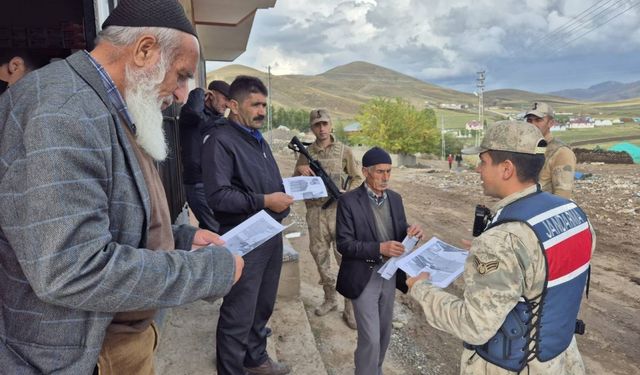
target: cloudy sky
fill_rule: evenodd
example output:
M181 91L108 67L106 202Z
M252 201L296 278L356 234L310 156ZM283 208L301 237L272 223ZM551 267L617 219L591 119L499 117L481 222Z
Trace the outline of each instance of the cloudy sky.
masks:
M486 89L511 88L542 92L573 88L584 88L603 81L614 80L628 82L640 80L640 0L310 0L278 0L274 9L258 10L247 49L235 62L264 71L271 64L273 74L318 74L336 66L355 61L364 61L380 65L444 87L470 92L474 90L477 70L486 70ZM226 64L207 63L208 71Z

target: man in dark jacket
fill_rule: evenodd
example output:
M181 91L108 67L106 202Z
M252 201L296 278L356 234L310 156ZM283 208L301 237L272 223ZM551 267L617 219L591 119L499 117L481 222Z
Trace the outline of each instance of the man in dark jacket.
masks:
M377 272L388 258L399 256L405 252L402 243L405 236L422 238L423 232L419 226L407 224L401 196L387 188L392 166L390 155L380 148L374 147L365 153L362 160L362 171L366 181L359 187L342 195L338 203L336 225L336 241L338 250L342 255L337 281L337 289L339 293L352 300L357 326L358 337L355 355L355 375L381 375L384 358L390 339L394 300L396 287L406 293L406 274L400 270L387 281Z
M214 218L213 213L207 204L204 192L204 186L202 181L201 160L201 146L203 142L202 131L211 127L223 114L227 106L229 89L229 85L223 81L216 80L209 84L207 92L200 88L196 88L189 93L189 98L181 110L179 123L181 152L183 168L183 180L187 201L201 228L217 232L220 226Z
M230 86L230 104L231 114L229 120L222 118L205 136L202 153L203 178L207 201L220 225L220 233L225 233L251 216L263 209L279 222L288 215L293 198L285 194L279 169L268 145L259 130L263 124L266 112L267 89L261 81L254 77L238 76ZM260 374L287 374L290 370L286 365L272 361L266 352L266 324L273 311L282 263L282 235L277 235L244 256L246 267L242 277L225 298L221 307L217 330L217 370L219 375Z

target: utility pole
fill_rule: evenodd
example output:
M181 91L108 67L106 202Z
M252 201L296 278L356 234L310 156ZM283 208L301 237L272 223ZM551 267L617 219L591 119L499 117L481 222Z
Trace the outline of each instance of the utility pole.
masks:
M445 115L441 114L441 127L442 151L441 149L442 154L442 158L444 161L445 157L445 140L444 121L444 116Z
M268 69L268 93L267 100L268 98L267 111L267 127L269 131L270 135L270 144L273 148L273 142L272 115L271 96L272 98L271 81L271 68L269 64Z
M483 93L485 85L484 83L485 79L485 71L477 71L478 76L476 80L477 80L478 95L478 120L480 124L480 128L484 130L484 114ZM478 130L476 133L475 145L478 146L480 137L479 136L480 132Z

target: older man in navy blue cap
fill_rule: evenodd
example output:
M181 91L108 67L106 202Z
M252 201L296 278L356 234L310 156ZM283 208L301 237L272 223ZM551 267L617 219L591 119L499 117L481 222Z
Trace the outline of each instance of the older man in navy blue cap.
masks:
M388 188L392 165L391 157L387 152L376 146L365 153L362 160L362 171L366 181L359 187L342 195L338 203L336 225L336 237L337 249L343 255L337 279L337 292L352 300L357 326L358 338L355 353L355 375L381 375L384 358L390 340L394 301L396 288L406 293L406 274L400 270L388 280L384 278L377 272L388 259L402 255L405 249L401 242L407 236L421 238L423 233L419 225L407 225L401 196Z

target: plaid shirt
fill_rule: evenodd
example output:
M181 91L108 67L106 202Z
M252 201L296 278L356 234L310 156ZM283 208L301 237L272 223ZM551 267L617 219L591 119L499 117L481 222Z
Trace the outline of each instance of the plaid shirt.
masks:
M100 75L103 84L107 92L109 99L119 113L125 121L126 124L134 135L136 134L136 127L127 108L125 101L107 72L105 70L87 51L84 51L87 56Z
M369 198L379 207L386 201L387 197L387 194L384 190L382 196L378 196L369 186L366 182L365 185Z

